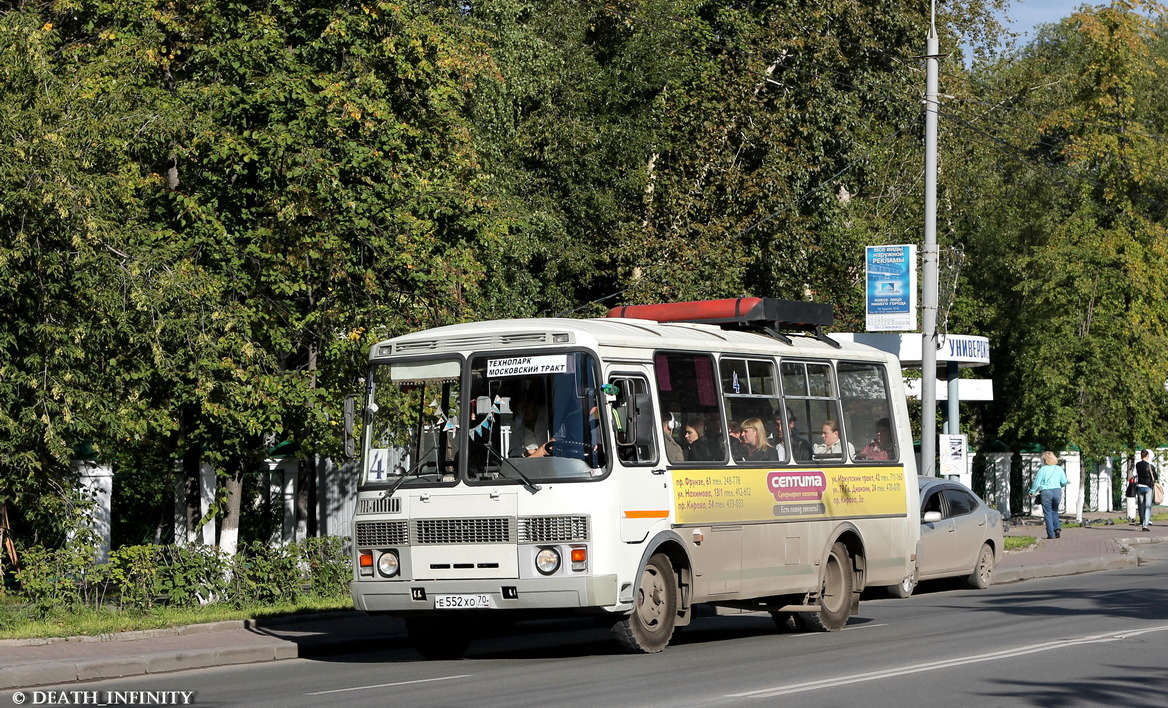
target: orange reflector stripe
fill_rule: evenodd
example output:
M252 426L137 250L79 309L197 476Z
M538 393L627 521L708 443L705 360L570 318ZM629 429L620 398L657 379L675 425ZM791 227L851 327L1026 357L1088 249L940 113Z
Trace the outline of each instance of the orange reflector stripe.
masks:
M625 511L624 514L625 518L632 519L665 518L669 515L669 510L632 510L630 511Z

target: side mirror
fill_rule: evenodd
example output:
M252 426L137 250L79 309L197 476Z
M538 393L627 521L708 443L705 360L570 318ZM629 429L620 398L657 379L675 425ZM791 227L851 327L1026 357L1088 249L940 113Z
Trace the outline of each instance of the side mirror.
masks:
M354 432L354 422L355 422L357 394L350 394L345 397L343 410L344 430L344 453L347 458L354 458L357 456L357 447Z
M942 516L940 512L936 511L929 511L924 514L922 518L922 523L936 523L942 521Z
M655 417L651 394L634 394L633 399L633 412L631 426L635 433L634 441L650 441L655 439Z

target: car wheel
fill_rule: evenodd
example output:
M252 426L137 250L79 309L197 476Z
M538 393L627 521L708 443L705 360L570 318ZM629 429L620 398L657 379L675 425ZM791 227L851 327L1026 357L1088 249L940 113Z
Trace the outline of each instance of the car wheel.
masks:
M986 589L991 585L994 566L994 554L990 544L985 543L982 547L975 565L971 573L968 577L966 581L970 587L978 589Z
M917 577L915 572L904 578L899 584L888 586L886 591L893 597L901 599L908 599L913 593L917 584Z

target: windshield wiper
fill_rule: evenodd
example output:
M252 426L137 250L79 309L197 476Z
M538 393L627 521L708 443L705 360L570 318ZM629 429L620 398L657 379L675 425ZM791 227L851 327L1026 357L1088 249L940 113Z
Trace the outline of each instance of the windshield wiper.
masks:
M542 488L540 485L536 484L517 466L508 458L501 456L489 443L486 447L489 454L494 456L494 457L514 470L527 487L531 489L533 493L540 491ZM502 466L500 466L500 474L505 478L508 476L502 474Z
M418 471L436 451L435 447L407 471L403 472L401 476L390 488L383 498L392 497L397 490L401 487L408 478Z

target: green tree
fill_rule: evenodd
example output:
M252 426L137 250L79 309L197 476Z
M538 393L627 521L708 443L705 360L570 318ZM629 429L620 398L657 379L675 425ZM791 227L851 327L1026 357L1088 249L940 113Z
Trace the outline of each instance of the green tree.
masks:
M968 236L978 265L968 280L982 296L984 321L996 338L998 390L1006 392L999 412L1005 433L1057 447L1074 443L1090 457L1160 443L1166 419L1164 382L1168 377L1166 284L1160 276L1168 265L1164 225L1166 200L1162 115L1155 100L1166 69L1161 32L1164 7L1156 2L1121 2L1085 8L1046 32L1014 58L990 69L985 77L986 104L995 106L995 123L1007 126L997 160L985 159L982 185L990 198L966 210ZM1004 134L985 128L981 136Z

